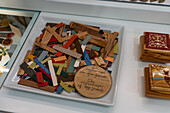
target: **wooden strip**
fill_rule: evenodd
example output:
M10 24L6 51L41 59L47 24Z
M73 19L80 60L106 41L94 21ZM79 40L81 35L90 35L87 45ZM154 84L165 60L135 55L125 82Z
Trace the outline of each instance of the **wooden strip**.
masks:
M74 66L74 67L78 67L80 63L81 59L81 58L77 59L76 60ZM81 49L83 53L86 47L85 45L81 45ZM84 58L84 53L83 56Z
M55 50L49 47L48 46L38 42L35 42L36 45L44 49L45 50L46 50L54 54L55 54Z
M75 58L72 58L71 62L67 70L68 73L73 73L74 69L74 64L76 60Z
M72 28L77 32L81 31L84 32L86 31L90 34L100 37L102 37L101 33L100 35L99 33L100 29L95 29L91 27L89 27L86 25L74 22L70 22L70 27Z
M58 66L67 67L67 61L64 62L66 63L53 63L54 66Z
M61 93L63 89L63 87L59 85L58 89L57 90L57 94L61 94Z
M83 37L87 35L89 33L85 32L83 32L75 34L79 37ZM63 42L70 39L73 35L69 36L62 38ZM72 34L73 34L73 33L72 32Z
M54 68L52 62L52 60L49 60L48 63L50 71L53 84L53 86L57 86L58 85L57 78L55 74Z
M77 37L77 35L73 35L66 43L66 44L63 45L63 48L67 49L75 40ZM56 56L61 56L63 53L60 51L56 53Z
M37 68L49 78L52 79L50 74L47 74L41 67Z
M69 76L65 78L65 77L58 75L60 76L57 76L58 83L62 82L60 81L66 82L70 81L74 81L74 76L76 75L72 74L70 75Z
M86 36L86 37L80 44L86 45L90 40L92 37L89 35Z
M48 55L48 51L41 51L43 52L39 55L38 60L41 61Z
M56 87L48 86L38 87L38 83L35 82L30 80L20 79L18 83L19 84L28 86L40 89L50 92L54 92L55 91Z
M53 48L61 52L71 56L75 58L80 58L82 55L78 53L72 51L68 49L66 49L62 47L55 45L54 44Z
M65 84L62 80L60 83L60 85L69 93L71 93L72 89L67 86L69 85Z
M62 37L58 35L55 31L56 30L54 30L49 26L46 27L46 28L53 36L54 34L54 36L61 44L63 42Z
M34 58L34 60L44 71L48 74L50 74L50 72L40 61L36 58Z
M101 47L105 47L107 43L105 40L100 40L98 37L98 39L93 37L92 35L92 40L91 38L89 42L99 46ZM83 40L87 37L84 36L82 37L77 37L82 40Z
M42 64L46 63L48 61L52 58L50 57L46 58L45 60L41 61ZM38 68L39 66L40 65L36 65L35 68Z
M63 32L64 32L66 25L62 25L64 26L60 27L59 31L59 35L60 37Z
M35 70L32 69L27 66L29 65L25 62L24 62L19 66L32 78L34 78L34 74L35 76L36 74Z
M60 61L67 60L66 56L59 56L61 57L53 58L55 62Z
M24 62L28 63L29 61L28 56L32 53L30 52L32 51L28 50L23 61ZM25 73L23 69L21 67L18 71L17 75L23 75Z
M110 57L106 57L105 60L112 62L114 61L114 58Z
M44 83L43 76L42 77L42 72L36 72L37 82L40 83Z
M91 46L91 49L96 51L100 51L101 48L96 46L90 45L85 45L87 46Z
M59 66L58 70L56 74L59 75L60 75L61 72L63 68L63 66Z
M86 60L81 60L80 62L80 66L86 66L87 65L85 61ZM93 65L97 65L96 61L93 59L91 60L90 60Z
M86 50L84 50L84 58L87 65L92 65L92 64Z
M117 40L115 40L118 35L118 32L114 32L113 34L109 33L108 36L109 36L109 40L106 46L102 55L103 58L107 57L110 52L114 46L116 44Z
M28 58L32 61L34 61L34 59L33 59L35 56L31 54L31 55L28 56Z
M77 53L83 54L82 55L83 58L84 56L84 55L80 44L77 38L74 42L76 49Z

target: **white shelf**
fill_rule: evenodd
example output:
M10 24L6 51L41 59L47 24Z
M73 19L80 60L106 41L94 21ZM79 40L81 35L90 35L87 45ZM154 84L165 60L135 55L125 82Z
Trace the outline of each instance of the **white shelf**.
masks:
M13 90L3 87L0 92L0 109L14 112L19 113L48 113L46 112L54 113L58 112L59 113L98 113L169 113L170 109L170 104L169 100L156 99L146 98L144 95L144 74L143 70L145 66L148 66L149 62L141 62L139 59L139 38L143 33L145 31L161 32L170 33L170 26L168 25L150 23L138 22L127 21L123 20L107 19L91 17L85 17L70 15L56 14L56 16L66 17L68 16L81 19L85 19L85 20L102 22L118 24L124 26L122 54L120 59L121 63L120 62L121 67L119 75L119 79L116 103L114 107L105 107L88 104L61 99L24 92Z

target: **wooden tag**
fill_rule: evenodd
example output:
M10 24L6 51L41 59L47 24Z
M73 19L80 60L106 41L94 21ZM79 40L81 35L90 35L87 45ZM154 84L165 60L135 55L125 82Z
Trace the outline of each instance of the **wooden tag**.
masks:
M88 66L81 68L76 74L74 80L75 87L78 92L82 95L89 98L98 98L102 97L108 93L111 87L112 81L111 75L108 72L101 68L97 66Z

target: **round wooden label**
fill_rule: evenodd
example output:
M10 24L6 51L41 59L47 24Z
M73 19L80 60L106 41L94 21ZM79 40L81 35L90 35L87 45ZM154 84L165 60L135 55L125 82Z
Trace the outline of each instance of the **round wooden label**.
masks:
M102 68L98 66L88 66L81 68L76 74L74 80L76 90L82 95L89 98L98 98L103 96L107 94L109 91L111 87L112 83L111 75L106 71Z

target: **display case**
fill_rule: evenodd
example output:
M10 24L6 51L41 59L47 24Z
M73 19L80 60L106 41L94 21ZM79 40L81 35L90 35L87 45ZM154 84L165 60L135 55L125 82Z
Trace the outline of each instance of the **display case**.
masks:
M0 59L0 70L1 68L0 77L0 87L1 87L10 69L21 49L24 43L27 38L27 36L29 33L35 21L38 16L38 12L28 11L13 9L1 8L0 11L1 11L0 16L1 20L0 18L1 23L0 28L1 35L0 37L1 41L0 48L1 46Z
M49 112L90 112L97 113L101 112L114 113L144 113L148 112L155 113L162 113L160 112L168 113L170 104L169 100L150 98L145 97L144 71L144 67L147 67L150 62L144 62L140 61L140 36L145 32L158 32L165 33L169 34L170 24L169 18L170 10L169 4L163 5L146 4L112 1L104 1L90 0L86 1L80 0L73 0L69 1L63 0L39 0L35 1L31 0L27 1L16 0L10 1L7 0L6 2L1 2L3 7L7 7L21 9L27 9L41 11L41 16L46 17L50 15L54 18L56 17L61 17L66 19L71 18L76 18L82 21L101 23L113 25L123 26L122 40L122 44L120 59L117 76L117 84L115 87L116 91L115 96L116 101L113 107L105 107L102 105L97 105L69 100L66 98L62 98L62 99L51 96L37 94L37 91L32 91L35 93L25 92L26 90L30 90L29 88L24 91L19 88L14 88L15 77L12 75L15 69L10 70L10 73L4 85L0 91L1 106L0 109L2 110L20 113L35 112L40 112L44 113ZM35 23L34 30L37 28ZM20 58L23 54L19 54ZM16 61L14 66L17 64ZM169 65L168 63L165 65Z

